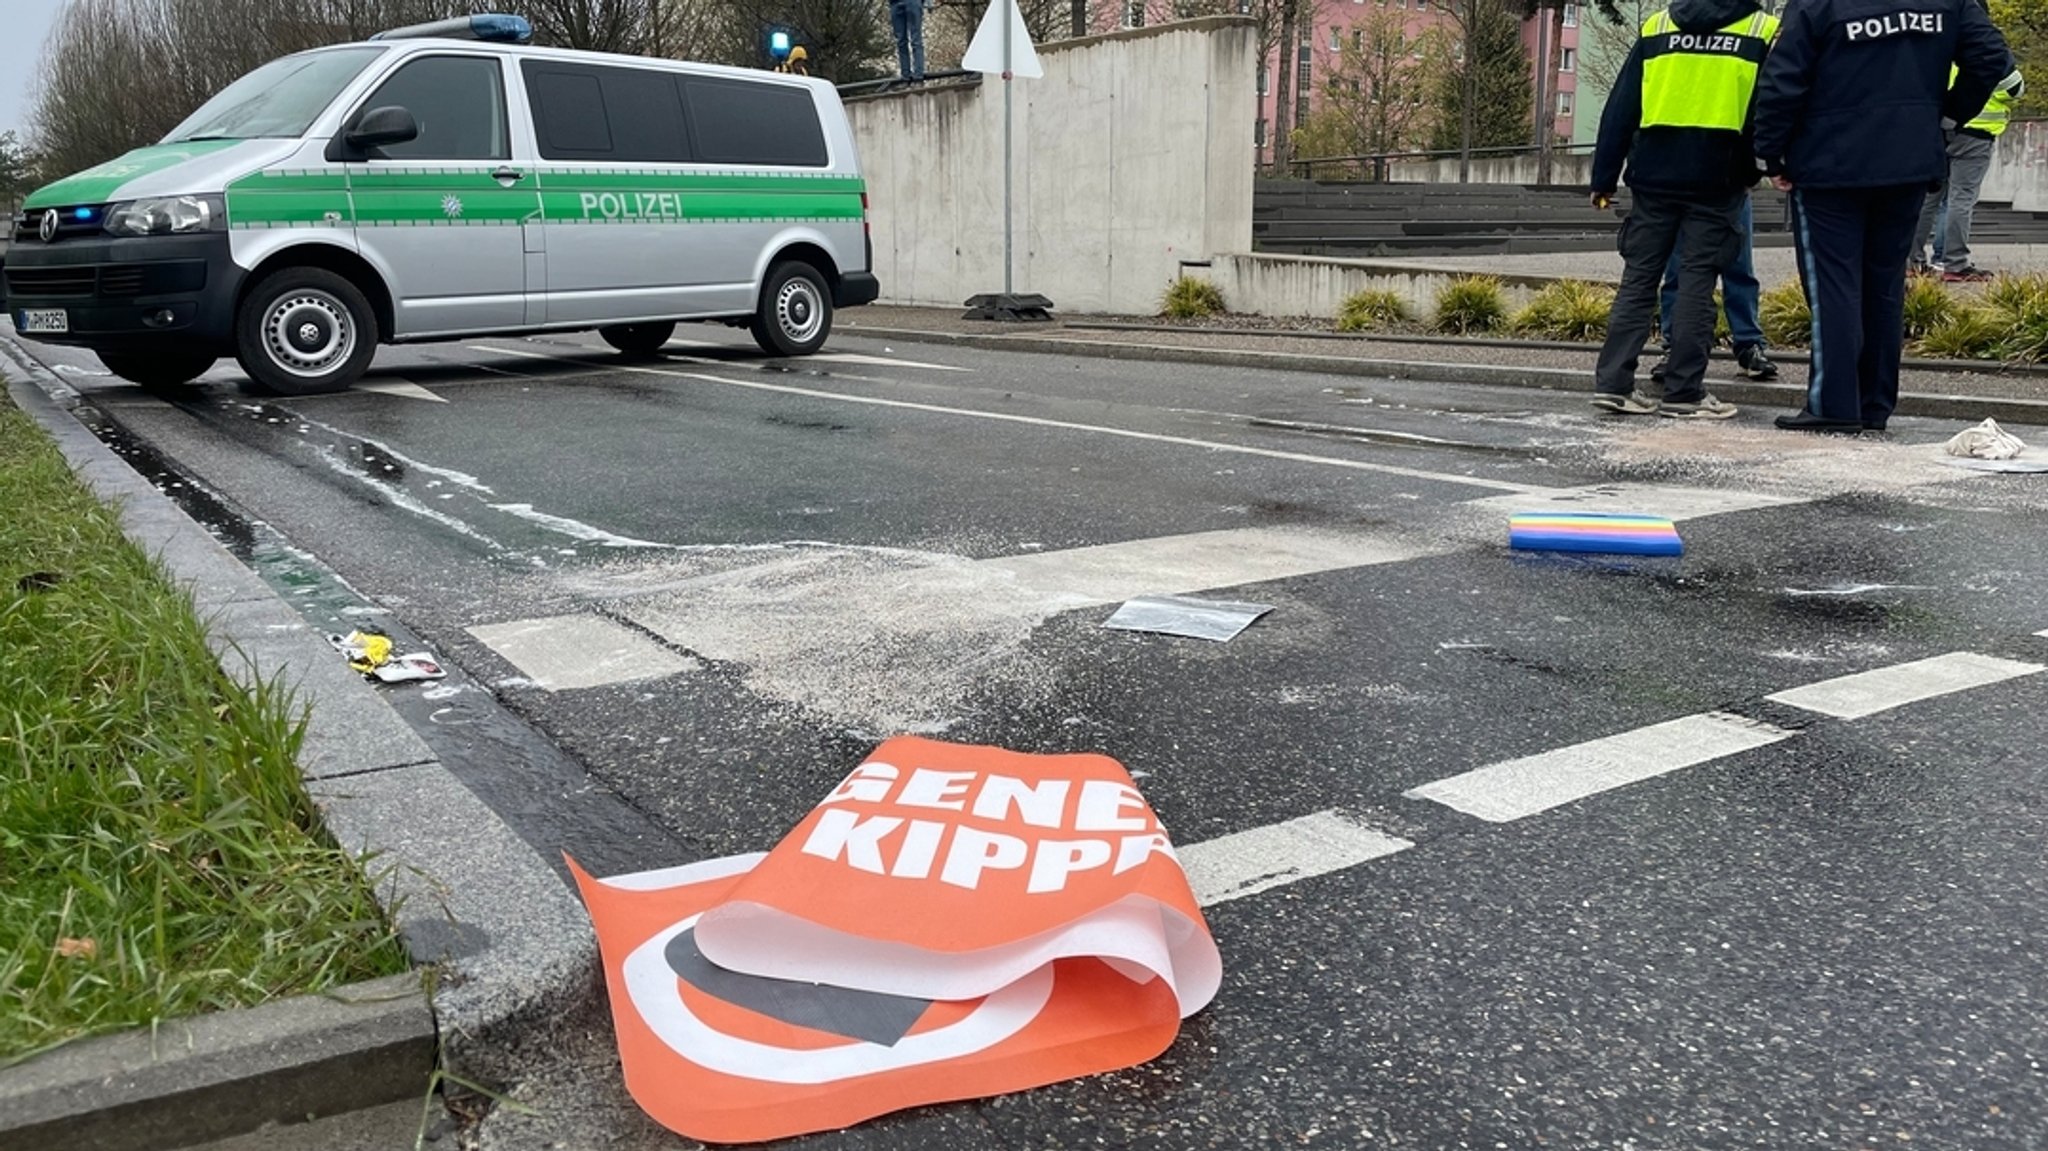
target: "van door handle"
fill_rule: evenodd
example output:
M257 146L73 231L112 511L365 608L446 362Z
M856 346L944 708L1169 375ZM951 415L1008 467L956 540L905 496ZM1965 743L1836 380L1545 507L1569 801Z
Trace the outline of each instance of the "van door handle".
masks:
M524 171L506 166L502 166L492 173L494 179L504 186L509 187L521 181L525 175Z

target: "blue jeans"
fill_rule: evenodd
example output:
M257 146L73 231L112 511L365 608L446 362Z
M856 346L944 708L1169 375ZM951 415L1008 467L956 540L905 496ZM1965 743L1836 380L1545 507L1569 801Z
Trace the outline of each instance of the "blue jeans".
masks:
M1723 302L1735 348L1760 347L1765 343L1759 320L1760 285L1754 273L1752 247L1754 207L1746 194L1738 214L1742 237L1740 256L1732 265L1722 270ZM1670 323L1677 304L1680 251L1675 248L1665 268L1660 298L1660 326L1663 345L1669 347L1671 340Z
M904 79L923 80L925 68L924 41L922 28L924 11L922 0L891 0L890 7L891 25L895 41L900 74Z

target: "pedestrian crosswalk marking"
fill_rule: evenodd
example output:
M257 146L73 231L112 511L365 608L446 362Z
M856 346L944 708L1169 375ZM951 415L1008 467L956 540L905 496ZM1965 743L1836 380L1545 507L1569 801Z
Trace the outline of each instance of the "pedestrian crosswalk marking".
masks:
M1790 731L1723 712L1692 715L1543 753L1490 765L1409 790L1407 797L1432 800L1489 822L1509 822L1594 795L1695 765L1769 745L1791 737Z
M1430 554L1429 550L1391 535L1279 528L1244 528L1140 539L1104 545L1031 553L977 561L974 567L1006 578L1013 590L1064 608L1119 602L1143 594L1181 594L1349 568L1400 562Z
M2044 671L2043 665L2003 659L1969 652L1954 653L1830 679L1766 696L1771 701L1841 719L1856 719L1920 701Z
M1333 809L1280 823L1258 827L1179 848L1176 853L1202 906L1211 906L1359 864L1413 847L1412 841L1384 834Z

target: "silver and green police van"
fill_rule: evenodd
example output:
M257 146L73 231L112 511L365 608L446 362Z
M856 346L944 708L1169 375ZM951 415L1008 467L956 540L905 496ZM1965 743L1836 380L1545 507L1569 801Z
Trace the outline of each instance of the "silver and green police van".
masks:
M825 80L672 61L530 47L523 19L476 15L280 58L237 80L156 144L36 190L16 217L4 269L7 308L23 337L93 349L113 374L153 388L184 384L231 355L258 387L289 395L344 390L365 371L378 345L508 333L593 330L625 354L654 354L682 320L744 324L773 355L813 353L829 336L834 310L875 300L864 186L844 109Z

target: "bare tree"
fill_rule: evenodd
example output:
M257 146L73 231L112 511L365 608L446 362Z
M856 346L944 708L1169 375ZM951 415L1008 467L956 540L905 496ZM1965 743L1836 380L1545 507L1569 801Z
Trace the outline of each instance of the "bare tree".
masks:
M1427 79L1416 52L1436 35L1431 30L1412 40L1406 36L1404 16L1398 12L1376 10L1351 28L1351 38L1340 42L1339 59L1322 80L1322 105L1293 133L1292 154L1311 157L1390 153L1412 147L1426 117Z

